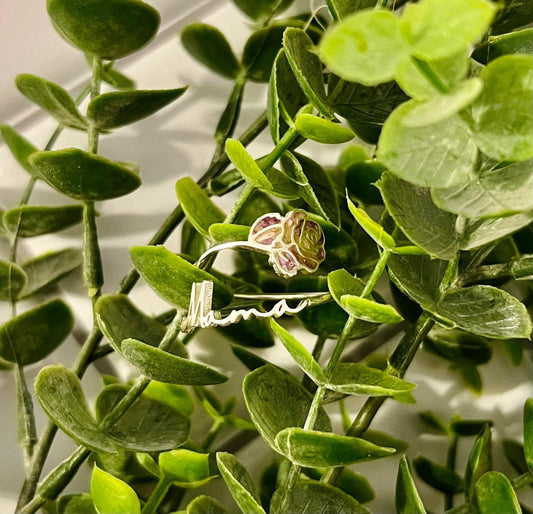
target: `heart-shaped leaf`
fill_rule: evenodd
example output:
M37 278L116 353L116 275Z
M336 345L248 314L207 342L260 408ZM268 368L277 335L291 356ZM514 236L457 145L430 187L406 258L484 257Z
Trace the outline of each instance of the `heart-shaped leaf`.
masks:
M306 138L325 144L335 144L344 143L352 139L356 136L351 130L331 121L309 114L304 113L297 116L295 122L295 127L299 134Z
M22 74L17 76L16 81L16 85L22 94L48 112L60 123L66 126L83 130L87 129L87 122L80 114L73 100L65 89L45 79L29 74Z
M53 300L45 304L23 313L11 319L0 327L0 358L10 362L18 362L24 366L40 361L56 349L66 338L72 330L74 322L72 314L67 305L60 300Z
M398 514L426 514L425 508L422 502L415 485L409 468L408 462L405 456L403 456L400 461L396 484L396 491L395 496L396 510Z
M35 171L27 159L30 155L38 150L34 145L16 131L9 125L2 124L0 127L0 134L14 157L21 166L32 175L34 175Z
M0 301L8 301L15 300L27 283L27 276L23 269L15 264L1 260L0 261Z
M130 193L139 187L141 183L136 165L129 163L112 162L104 158L72 147L66 150L37 152L30 157L30 161L41 178L58 191L72 198L80 200L105 200L119 197Z
M491 514L496 512L510 514L520 514L523 512L519 502L514 491L511 483L505 475L497 471L491 471L484 474L475 485L474 490L474 500L477 510L481 514Z
M151 115L168 105L183 95L187 88L183 88L164 90L146 90L124 91L105 93L98 96L90 103L87 109L87 117L100 129L112 129L133 123Z
M54 207L26 205L8 210L4 213L3 220L5 227L12 233L17 233L19 237L32 237L55 232L63 230L71 226L81 223L83 214L83 209L82 205L70 205Z
M93 0L89 2L78 0L47 0L47 11L56 30L67 42L85 52L107 60L115 60L126 56L140 49L150 42L157 32L160 22L159 13L149 5L139 0Z
M140 514L141 510L140 502L134 490L126 483L95 465L92 473L91 482L91 496L98 513L129 514Z

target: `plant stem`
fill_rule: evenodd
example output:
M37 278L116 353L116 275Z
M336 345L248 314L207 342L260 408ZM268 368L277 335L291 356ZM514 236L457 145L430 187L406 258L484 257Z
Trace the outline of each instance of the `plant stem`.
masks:
M147 501L142 509L142 514L155 514L159 505L163 500L171 484L165 477L161 477L158 482Z
M461 280L461 285L470 284L474 282L484 282L488 280L501 279L524 279L533 276L533 255L522 255L521 257L513 259L506 263L479 266L462 275Z
M447 458L446 465L451 471L455 471L458 442L458 438L457 434L452 434L450 440L447 452ZM445 498L445 504L444 509L447 510L453 508L454 498L454 493L446 493Z
M224 424L221 420L217 420L213 422L213 423L204 440L201 445L203 451L208 452L215 440L218 435L223 428Z
M318 362L325 344L327 337L323 335L318 335L313 348L312 353L313 358ZM312 393L316 391L317 387L310 377L305 373L302 379L302 384L306 389Z

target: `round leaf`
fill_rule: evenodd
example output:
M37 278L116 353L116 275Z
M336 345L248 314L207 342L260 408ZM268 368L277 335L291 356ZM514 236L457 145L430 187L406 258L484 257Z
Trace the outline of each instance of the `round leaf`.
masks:
M140 514L141 511L140 502L134 490L124 482L107 472L95 466L91 478L91 494L95 507L100 514Z
M476 484L474 490L474 501L478 511L481 514L491 514L495 512L509 514L520 514L523 512L512 486L507 477L498 471L490 471L483 475Z

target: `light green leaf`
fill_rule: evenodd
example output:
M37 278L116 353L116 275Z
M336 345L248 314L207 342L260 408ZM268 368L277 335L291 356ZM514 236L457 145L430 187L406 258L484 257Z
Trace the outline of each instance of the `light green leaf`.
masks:
M396 247L396 243L392 237L385 231L381 225L373 220L363 209L359 208L348 198L347 200L349 209L352 214L359 224L372 239L380 246L385 249L391 250Z
M95 465L93 469L91 480L91 495L95 506L99 514L140 514L141 510L140 502L134 490L126 483Z
M181 385L205 385L221 383L227 381L228 377L210 367L171 354L154 347L145 344L140 341L133 339L127 339L122 342L121 350L123 357L136 367L142 373L149 378L157 381Z
M180 97L185 92L187 88L183 88L164 90L143 90L112 92L101 94L91 101L87 109L87 116L99 129L112 129L133 123L151 115L168 105Z
M32 154L29 160L36 170L40 177L56 190L72 198L80 200L94 200L98 201L116 198L130 193L141 185L137 166L131 163L114 162L93 154L74 148L64 150L39 152Z
M487 0L425 0L417 4L410 4L404 9L401 20L402 32L411 45L410 52L420 58L429 60L440 59L450 56L467 47L472 42L481 37L488 28L495 13L495 6Z
M4 213L3 220L5 227L12 233L17 232L19 237L31 237L60 231L82 222L83 209L82 205L68 205L56 207L25 205L8 210Z
M255 485L249 473L239 460L229 453L219 452L216 455L218 468L231 494L239 507L244 514L266 514L261 505L259 496L256 491Z
M341 304L348 314L356 318L375 323L398 323L403 321L403 317L396 311L392 305L386 305L378 303L372 300L353 295L343 295L341 298Z
M24 366L40 361L56 349L66 338L72 330L74 322L72 314L68 306L60 300L53 300L49 302L18 315L0 326L0 358L12 362L18 362Z
M118 453L116 442L106 435L97 424L90 412L79 379L73 372L61 365L54 365L43 368L37 377L35 384L35 390L38 398L44 410L57 426L78 443L92 450L111 453Z
M322 369L305 347L289 332L274 320L272 319L270 323L271 328L283 344L293 359L300 367L315 383L320 384L324 382L325 378Z
M482 152L494 159L501 161L516 161L529 159L533 158L533 142L530 136L533 129L533 115L530 108L530 100L533 93L533 63L529 55L507 55L490 62L482 72L481 77L485 84L483 91L471 108L468 118L474 140Z
M304 113L297 116L295 122L295 127L299 134L306 138L325 144L335 144L344 143L352 139L356 136L351 130L331 121L309 114Z
M56 30L67 42L85 52L107 60L116 60L137 51L150 42L158 31L160 20L159 13L149 5L139 0L92 0L91 2L66 0L47 0L47 11Z
M200 453L185 449L177 449L160 454L159 459L159 467L164 478L178 486L188 488L202 485L209 481L212 477L209 464L209 455L204 453Z
M6 261L0 260L0 301L8 301L15 300L25 286L28 278L23 269L15 264Z
M459 475L449 468L441 465L429 459L419 455L413 461L415 469L421 479L432 487L446 494L456 494L462 492L464 487L463 481Z
M243 385L244 398L251 418L260 434L273 449L279 452L275 439L277 433L288 427L303 426L312 402L312 396L295 378L287 375L272 365L265 365L248 374L244 380ZM321 431L331 431L331 424L326 413L321 407L314 427Z
M290 27L285 30L283 37L283 46L285 50L285 54L300 87L310 101L325 118L332 118L332 112L327 100L324 85L322 66L318 57L314 51L313 42L304 30Z
M512 486L512 484L504 474L497 471L491 471L484 474L475 485L474 490L474 500L477 510L481 514L491 514L495 512L509 514L520 514L523 512Z
M186 514L227 514L227 510L214 498L204 495L200 495L191 500L187 506Z
M146 470L154 476L159 478L161 474L158 465L152 456L147 453L137 452L135 456L140 465Z
M86 493L79 494L71 494L62 496L58 501L57 505L58 511L62 514L98 514L96 510L92 499L90 495Z
M250 230L250 226L220 223L214 223L209 228L209 235L216 244L236 241L246 241Z
M284 455L296 465L311 467L323 467L342 466L364 461L377 459L390 456L396 453L396 449L377 446L363 439L312 430L306 430L299 428L287 428L278 433L276 437L276 443Z
M196 229L203 235L207 237L209 233L208 231L211 224L224 222L225 214L211 201L205 191L196 184L191 177L186 177L177 181L176 186L176 192L178 200L187 218Z
M265 191L272 191L272 185L256 162L248 153L240 141L233 139L228 139L225 145L226 153L232 162L248 183L252 186Z
M400 461L396 484L396 492L395 496L396 510L397 514L426 514L425 508L419 495L409 469L407 458L403 456Z
M533 28L529 28L523 30L495 36L489 36L487 41L477 47L472 53L472 57L482 64L486 64L495 59L504 55L513 54L524 54L531 55L533 52Z
M285 492L282 488L277 490L272 499L270 513L275 514L297 513L300 514L315 514L318 512L332 514L369 514L370 512L367 508L360 504L353 498L339 489L323 482L318 482L307 480L301 480L294 485L286 497Z
M347 18L332 29L322 40L319 51L321 59L335 74L346 80L360 83L367 86L373 86L393 79L396 69L401 62L408 58L408 43L401 33L400 28L400 20L391 12L380 10L373 10L356 14Z
M464 479L465 483L465 496L470 502L474 494L474 487L481 476L492 469L492 449L491 430L489 425L485 425L484 429L480 432L474 444L468 459L465 471Z
M523 422L524 444L524 454L525 460L530 472L533 473L533 398L528 398L525 403L524 408Z
M29 162L28 157L35 152L39 150L36 147L9 125L2 124L0 127L0 134L14 157L21 166L32 175L34 175L35 171Z
M209 68L216 73L228 79L234 79L239 75L240 69L240 65L228 42L222 33L214 26L202 23L194 23L186 27L181 33L181 41L186 50L197 60Z
M186 416L191 416L195 408L195 404L186 388L182 386L154 381L152 380L148 385L143 394L143 395L166 405Z
M68 92L56 84L37 76L29 74L21 74L16 77L15 82L17 87L22 94L48 112L61 124L73 128L83 130L87 130L87 122L79 112L74 101L70 96Z
M210 274L198 268L177 255L174 254L162 246L135 246L130 248L130 254L134 265L144 279L157 294L167 301L183 309L188 309L190 301L191 287L194 282L212 281L214 285L213 307L216 309L228 304L232 298L232 293L223 283Z
M342 393L354 395L385 396L393 396L405 393L411 391L416 385L382 371L362 364L354 363L340 363L336 368L335 373L329 377L327 388Z
M366 440L376 445L381 446L393 448L398 452L404 452L408 449L409 445L408 443L402 440L396 438L386 433L379 431L369 429L364 432L361 437Z
M477 152L466 123L456 115L423 127L406 127L405 120L417 105L416 101L410 101L403 104L394 111L385 123L380 137L377 155L379 161L401 178L420 186L445 188L460 184L469 180L472 174Z
M506 163L499 165L491 163L465 183L448 189L431 189L432 200L442 209L469 218L476 218L500 216L505 216L533 209L533 199L530 193L533 188L533 162L530 160L516 163Z
M103 429L104 433L115 440L117 445L128 450L148 452L162 451L178 447L186 442L189 436L190 424L188 418L167 405L151 398L147 397L143 394L133 404L118 421ZM114 384L106 387L98 396L95 407L97 423L101 423L107 414L122 400L129 390L129 386L120 384Z
M60 281L81 265L83 259L81 251L77 249L67 248L59 251L45 253L22 264L22 268L27 275L28 279L26 284L19 294L20 299L29 297L46 289L54 285Z

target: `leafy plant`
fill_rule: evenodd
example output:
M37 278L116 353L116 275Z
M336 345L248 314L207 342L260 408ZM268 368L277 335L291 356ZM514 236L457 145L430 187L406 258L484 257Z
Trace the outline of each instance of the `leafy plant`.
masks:
M139 0L46 0L49 18L60 36L87 56L92 72L91 81L76 100L60 86L36 75L20 74L15 81L20 92L60 124L42 151L8 125L1 126L2 139L29 178L22 199L2 212L0 235L9 242L9 255L0 262L0 300L9 304L12 313L0 328L0 370L14 375L17 389L19 437L26 472L16 512L165 513L285 513L370 513L375 493L366 477L347 468L362 461L383 459L381 466L396 466L388 457L401 454L391 509L407 514L430 512L416 484L416 476L443 495L446 513L523 513L516 491L533 483L533 399L525 399L523 442L503 440L504 454L519 474L511 479L492 467L492 421L453 417L447 424L431 411L419 413L428 431L449 440L445 465L419 454L409 464L406 444L392 434L368 429L387 399L404 404L416 403L416 385L405 376L420 347L447 361L462 382L477 395L484 391L479 367L507 351L511 366L530 366L522 353L530 346L533 267L533 171L532 116L531 1L427 0L408 2L328 0L317 12L286 16L291 0L233 0L253 26L242 52L236 54L218 27L193 22L180 33L183 46L201 64L234 84L214 132L215 147L211 164L198 182L189 177L176 181L177 206L146 245L129 248L133 266L114 294L104 294L96 202L122 197L141 187L142 177L135 163L111 161L98 153L100 136L150 116L176 101L187 102L187 87L143 91L114 67L116 61L141 49L155 37L160 23L158 11ZM41 361L58 348L74 328L73 313L51 287L81 266L95 323L71 369L59 363L41 368L33 389L50 422L38 435L25 367ZM222 399L216 385L228 381L231 369L216 369L189 357L188 348L204 325L212 325L232 342L219 351L231 351L249 370L241 386L249 420L235 413L238 398ZM82 248L61 248L18 264L18 240L59 231L82 224ZM107 375L93 407L87 399L81 378L95 360L112 353L138 373L128 384ZM233 138L248 81L266 84L268 98L265 112L237 139ZM257 481L234 453L258 435L271 450L273 458ZM168 312L150 316L127 297L140 278L170 306ZM58 427L78 445L70 456L41 478ZM29 205L38 180L69 200L65 206ZM86 460L94 467L85 493L65 495L63 491ZM320 151L339 154L338 165L328 169L306 155L306 139L322 145ZM87 148L53 149L63 129L85 132ZM265 319L293 313L316 342L311 352L284 320ZM269 126L273 149L265 156L253 156L245 147ZM278 340L288 360L283 367L265 360L254 348L273 346ZM211 480L223 480L236 505L203 494ZM215 264L216 251L237 249L235 272ZM459 442L475 436L463 474L456 467ZM200 434L191 415L196 407L212 420L208 433ZM173 253L162 244L181 223L181 253ZM391 340L391 329L403 336L383 359L376 350ZM236 190L238 194L229 214L220 207L218 198ZM355 418L343 400L356 395L365 399ZM232 451L219 444L223 428L234 432ZM340 409L343 433L330 419ZM19 314L19 300L36 302ZM350 360L348 349L359 344L357 358ZM327 340L333 340L329 357L322 355Z

